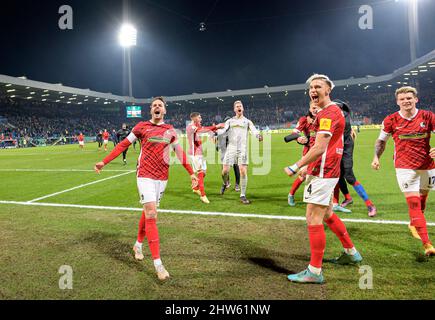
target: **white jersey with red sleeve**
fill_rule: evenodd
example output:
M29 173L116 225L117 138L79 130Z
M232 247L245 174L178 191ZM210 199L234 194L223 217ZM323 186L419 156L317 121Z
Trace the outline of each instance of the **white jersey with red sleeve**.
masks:
M340 178L340 165L343 153L343 136L345 125L345 119L342 110L334 103L330 103L318 113L313 124L313 129L317 135L322 134L326 134L332 136L325 152L320 158L308 166L308 174L312 176L316 176L320 178ZM315 139L312 139L310 147L315 143Z
M217 130L216 126L204 127L203 127L199 124L192 123L187 126L186 130L187 140L188 140L189 146L188 154L192 156L200 156L203 154L202 145L202 141L200 135L200 133L204 133Z
M385 141L392 135L394 142L394 160L395 168L400 169L427 170L435 169L434 161L429 155L431 134L435 129L435 115L432 111L420 110L417 109L415 115L409 119L404 117L400 111L386 117L383 122L381 134L379 139Z

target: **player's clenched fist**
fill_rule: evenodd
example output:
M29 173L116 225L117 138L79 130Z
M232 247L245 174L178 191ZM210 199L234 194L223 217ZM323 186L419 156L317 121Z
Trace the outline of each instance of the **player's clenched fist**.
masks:
M430 151L430 156L431 158L435 158L435 148L431 148Z
M379 159L375 159L377 158L373 159L372 163L371 165L374 170L379 170L380 168L380 166Z
M298 143L304 145L308 143L308 138L304 136L300 136L302 137L298 137L297 140Z
M94 170L99 174L105 165L104 162L99 162L95 165Z

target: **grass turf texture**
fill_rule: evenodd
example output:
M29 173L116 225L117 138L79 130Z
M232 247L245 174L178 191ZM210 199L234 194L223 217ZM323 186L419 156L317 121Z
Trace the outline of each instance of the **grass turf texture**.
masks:
M421 243L410 236L406 226L379 225L348 223L348 230L364 258L364 263L373 269L373 290L363 290L359 288L360 275L358 267L347 267L325 264L324 273L327 283L321 286L291 284L286 279L286 274L301 271L309 261L309 247L305 224L300 222L228 217L209 217L161 213L159 220L162 258L172 276L171 280L163 284L157 283L145 244L145 262L136 262L130 251L135 240L139 212L124 212L84 209L33 207L0 204L0 299L320 299L432 299L435 288L433 272L435 259L423 257ZM297 205L294 209L287 206L287 194L293 180L284 175L283 168L300 158L301 148L296 144L284 144L282 135L272 135L272 161L270 174L263 176L249 176L247 196L254 202L248 207L239 203L238 194L229 189L223 198L218 193L221 184L220 165L209 164L206 180L206 190L211 203L205 206L189 188L189 177L180 164L172 166L169 183L160 208L167 209L230 212L305 216L305 206L301 203L302 189L296 194ZM391 140L385 153L380 173L369 168L378 131L362 131L357 140L354 159L356 175L378 208L378 219L393 220L408 220L406 203L397 185L391 157L392 145ZM0 171L1 182L0 200L26 201L121 173L104 171L100 176L90 172L22 172ZM92 169L94 163L102 159L104 152L97 152L95 144L87 144L85 151L78 150L78 146L72 146L0 151L0 169ZM45 199L40 202L111 206L139 207L134 173ZM58 270L61 265L72 265L74 272L74 289L62 291L58 286L59 277ZM366 208L350 186L354 200L353 213L340 216L348 218L367 218ZM324 257L335 257L341 251L339 242L331 232L327 230L327 249ZM134 169L137 154L131 147L128 166L122 166L122 157L105 167L112 170ZM427 221L432 221L433 198L428 199ZM433 235L435 228L429 227L429 233Z

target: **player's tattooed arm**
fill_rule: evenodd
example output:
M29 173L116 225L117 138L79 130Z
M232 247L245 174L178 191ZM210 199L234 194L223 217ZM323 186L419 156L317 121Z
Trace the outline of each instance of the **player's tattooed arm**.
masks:
M379 139L378 139L375 144L375 153L374 158L372 162L372 168L376 170L379 170L380 168L380 162L379 160L383 153L384 153L386 146L386 141Z
M376 141L375 148L375 156L378 158L380 158L384 152L386 147L386 141L384 141L379 139Z

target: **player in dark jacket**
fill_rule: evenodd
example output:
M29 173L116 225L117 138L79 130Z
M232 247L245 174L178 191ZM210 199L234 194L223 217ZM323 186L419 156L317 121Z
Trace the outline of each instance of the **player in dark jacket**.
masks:
M344 141L343 156L341 162L341 173L339 182L334 192L334 198L333 203L334 207L333 212L345 212L347 213L352 212L345 207L353 203L353 200L348 190L347 183L352 185L357 194L363 199L367 207L369 217L374 217L377 213L377 209L369 198L364 188L358 180L357 180L353 171L353 162L354 140L356 135L352 128L351 121L351 113L349 104L340 100L333 101L341 108L344 114L346 123L344 133ZM341 205L338 204L339 200L339 190L344 194L345 198Z
M98 142L98 149L100 152L103 142L103 134L102 130L100 130L96 137L96 141Z
M122 123L122 128L116 133L118 141L122 141L130 134L130 130L129 130L127 125L124 123L123 125ZM123 162L125 166L127 164L126 157L128 150L127 148L124 152L123 150Z

